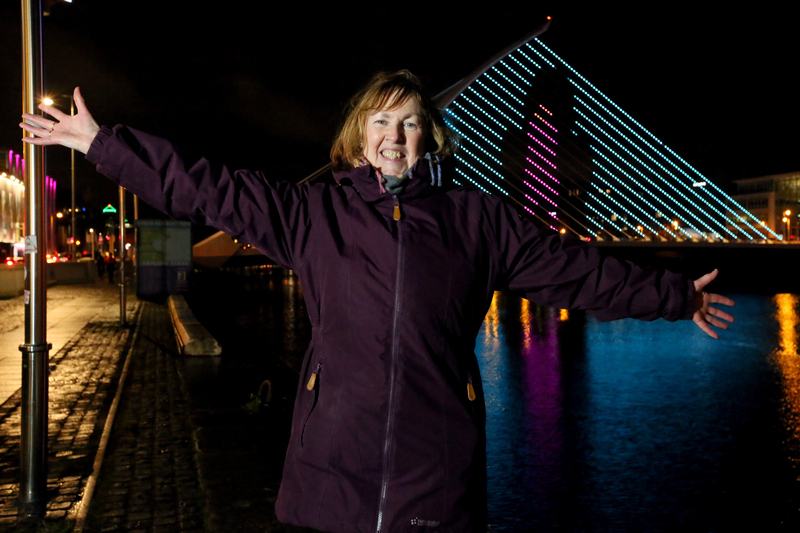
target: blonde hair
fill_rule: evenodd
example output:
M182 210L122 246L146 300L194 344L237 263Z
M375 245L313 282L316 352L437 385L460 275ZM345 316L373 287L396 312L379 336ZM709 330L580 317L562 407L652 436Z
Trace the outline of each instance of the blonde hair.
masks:
M334 170L344 170L356 167L363 156L363 147L366 123L368 117L384 109L392 110L403 105L411 98L417 99L422 115L426 150L442 159L454 153L458 146L458 139L454 132L446 125L439 110L425 90L420 80L408 70L401 70L393 73L381 72L375 75L367 85L350 100L347 116L343 125L339 132L331 150L331 159Z

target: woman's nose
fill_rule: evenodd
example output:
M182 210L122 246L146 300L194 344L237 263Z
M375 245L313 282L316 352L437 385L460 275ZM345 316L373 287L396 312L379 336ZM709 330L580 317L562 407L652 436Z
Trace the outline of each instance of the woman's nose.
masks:
M397 143L404 143L405 139L404 130L402 123L394 128L393 127L391 135L393 141Z
M404 143L404 130L402 124L395 126L393 126L387 129L386 134L386 138L390 141L396 143Z

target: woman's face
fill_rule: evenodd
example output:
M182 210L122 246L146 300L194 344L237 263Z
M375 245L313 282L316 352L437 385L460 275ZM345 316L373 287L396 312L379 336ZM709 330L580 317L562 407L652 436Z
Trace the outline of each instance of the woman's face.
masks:
M391 110L384 109L368 117L365 130L364 156L374 168L378 169L383 174L401 176L407 173L414 164L418 157L423 156L425 152L424 142L425 134L423 120L417 100L410 97L404 104Z

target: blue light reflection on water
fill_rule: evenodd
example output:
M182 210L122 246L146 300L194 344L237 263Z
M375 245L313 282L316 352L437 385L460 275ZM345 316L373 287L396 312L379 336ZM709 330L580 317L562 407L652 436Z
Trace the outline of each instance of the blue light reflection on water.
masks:
M798 298L793 295L761 296L739 294L735 311L739 321L717 341L706 337L692 322L645 322L630 320L602 323L579 314L541 308L513 296L497 294L476 343L487 403L487 447L489 470L490 518L495 531L726 531L749 526L763 532L796 526L800 504L800 363L797 351Z

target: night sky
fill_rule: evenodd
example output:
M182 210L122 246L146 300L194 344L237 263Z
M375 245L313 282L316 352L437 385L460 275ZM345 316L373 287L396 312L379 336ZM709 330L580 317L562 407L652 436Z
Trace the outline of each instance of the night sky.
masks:
M72 4L55 5L45 23L45 91L64 94L80 84L91 110L100 124L123 123L160 135L237 167L261 168L295 180L326 164L328 151L346 101L375 71L408 68L422 77L433 94L449 86L492 55L542 24L548 14L554 21L541 40L603 92L709 178L733 193L730 180L800 170L800 76L796 19L790 7L774 10L693 11L656 3L646 9L620 10L569 2L539 2L524 10L502 1L489 2L479 11L464 11L451 2L422 11L409 3L387 7L353 3L311 7L308 3L251 1L224 2L75 0ZM0 146L20 150L21 72L20 2L7 0L0 7L1 66ZM116 201L116 189L80 158L78 169L78 202L96 206ZM59 204L69 204L69 153L65 150L49 149L48 172L59 180ZM289 14L277 17L275 5Z

